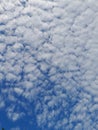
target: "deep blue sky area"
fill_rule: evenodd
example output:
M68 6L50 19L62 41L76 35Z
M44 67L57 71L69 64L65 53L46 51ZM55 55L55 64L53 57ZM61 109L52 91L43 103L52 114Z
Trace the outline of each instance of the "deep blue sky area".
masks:
M13 128L17 128L18 127L23 130L30 130L28 129L33 130L41 130L41 129L37 127L36 120L33 115L33 118L31 117L26 116L21 119L20 119L17 121L13 121L9 119L8 118L4 109L2 110L0 110L0 121L1 125L0 123L0 129L3 128L5 128L5 130L11 130ZM30 124L30 121L32 121L32 124Z
M15 130L13 129L17 130L14 128L19 128L19 130L30 130L28 129L33 130L43 130L41 129L37 126L37 124L36 119L34 111L34 105L32 104L28 104L27 100L23 99L20 95L20 97L17 97L17 95L13 95L18 98L16 99L21 101L22 99L25 103L26 104L28 105L28 108L27 108L29 112L29 109L32 110L32 114L28 116L28 115L25 110L25 107L23 110L22 107L18 106L20 104L15 103L17 104L15 104L16 108L19 107L19 111L22 112L23 112L27 115L25 115L19 119L15 121L12 121L14 120L8 118L6 109L9 107L10 109L11 105L11 103L13 103L8 101L6 106L5 107L0 109L0 129L1 130L1 128L5 128L5 130L13 130L11 129ZM5 86L4 80L0 85L1 89L3 86L3 88L12 87L9 85L10 86L6 85ZM5 98L3 99L6 99L8 95L1 95ZM11 85L11 82L10 83Z

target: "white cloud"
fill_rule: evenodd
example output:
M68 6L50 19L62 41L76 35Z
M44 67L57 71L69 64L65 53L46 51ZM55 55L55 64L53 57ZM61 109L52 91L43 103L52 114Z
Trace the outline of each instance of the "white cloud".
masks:
M20 128L18 127L14 127L16 128L11 128L11 130L20 130Z
M4 102L2 97L0 97L0 108L3 108L5 106L5 102Z
M18 112L13 111L15 110L15 106L12 106L8 108L7 111L8 118L14 121L15 121L22 117L23 115L24 117L24 113L22 112L20 112L16 111Z
M25 113L21 112L21 107L25 109L26 113L34 109L38 125L44 129L45 126L55 130L57 129L66 130L72 129L75 130L82 129L87 130L85 129L97 130L98 127L97 122L98 118L94 115L98 112L98 73L97 75L98 67L98 62L97 58L98 54L98 25L97 27L98 19L98 0L91 1L93 0L77 0L73 1L69 0L11 0L0 0L0 67L0 109L4 108L9 118L15 121L22 117ZM28 111L27 105L28 106L33 102L36 101L34 108L30 107ZM10 106L7 106L8 102L10 102ZM17 103L17 107L12 107ZM19 96L23 98L19 99Z

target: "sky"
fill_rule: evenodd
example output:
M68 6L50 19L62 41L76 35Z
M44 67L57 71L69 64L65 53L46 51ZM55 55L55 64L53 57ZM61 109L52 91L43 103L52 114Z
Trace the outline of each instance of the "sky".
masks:
M5 130L98 130L98 62L98 0L0 0L0 130L5 127Z

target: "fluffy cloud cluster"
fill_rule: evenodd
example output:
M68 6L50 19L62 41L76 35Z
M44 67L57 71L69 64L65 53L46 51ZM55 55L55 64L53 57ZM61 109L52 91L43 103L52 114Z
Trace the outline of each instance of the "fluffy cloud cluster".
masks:
M43 130L47 129L60 130L79 130L98 130L98 117L96 116L98 113L98 62L97 58L98 54L98 0L65 0L8 0L0 0L0 109L4 108L9 118L15 121L22 117L35 114L36 119L38 126L42 128Z

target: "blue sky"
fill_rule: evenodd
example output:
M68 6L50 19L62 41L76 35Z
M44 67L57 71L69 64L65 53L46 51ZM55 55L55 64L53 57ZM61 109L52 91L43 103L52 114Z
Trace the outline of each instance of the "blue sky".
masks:
M14 122L8 119L9 118L5 115L7 114L3 112L5 111L0 111L0 120L1 124L0 129L2 128L6 128L4 129L7 130L12 128L16 128L20 127L18 128L26 130L30 129L41 130L41 129L37 127L36 120L33 119L27 116L24 118L17 120L19 121ZM29 123L32 119L33 123L31 124Z
M3 126L7 130L75 130L98 130L98 111L98 43L98 0L73 0L28 0L0 0L0 130Z

